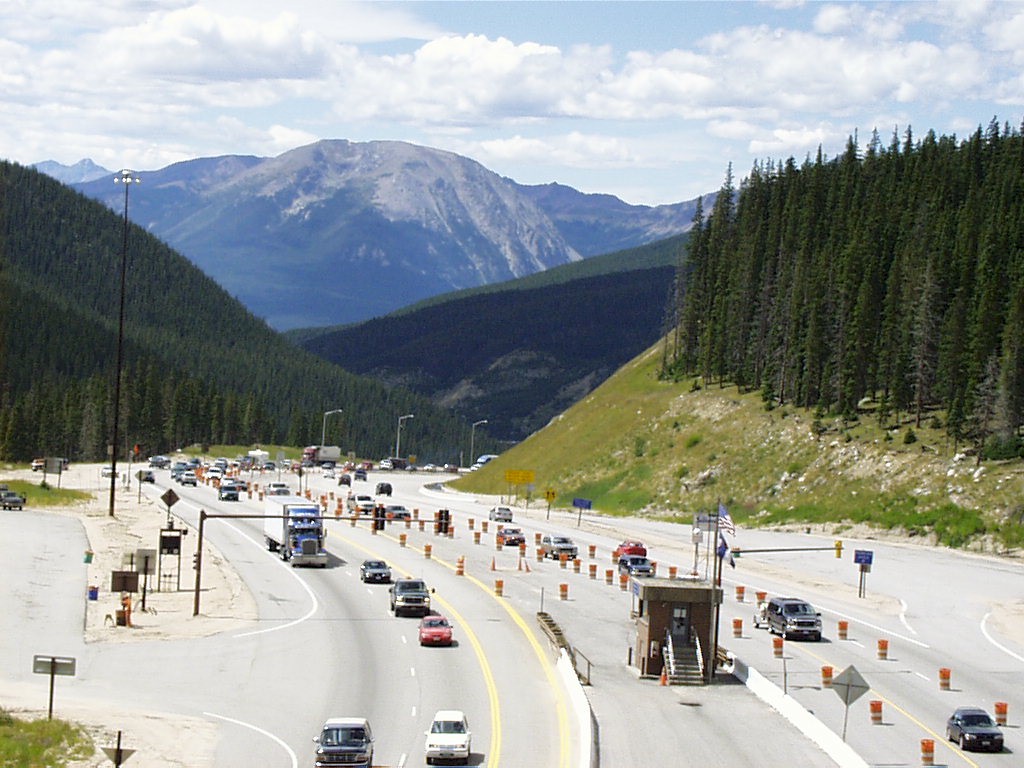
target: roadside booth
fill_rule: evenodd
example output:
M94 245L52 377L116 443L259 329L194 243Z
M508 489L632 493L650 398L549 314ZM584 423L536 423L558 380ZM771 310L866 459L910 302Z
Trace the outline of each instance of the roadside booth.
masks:
M665 677L669 683L700 684L710 680L708 672L715 661L715 628L717 609L722 601L722 589L706 581L692 581L663 578L633 578L630 585L634 601L633 614L637 631L636 644L631 653L631 662L645 677Z

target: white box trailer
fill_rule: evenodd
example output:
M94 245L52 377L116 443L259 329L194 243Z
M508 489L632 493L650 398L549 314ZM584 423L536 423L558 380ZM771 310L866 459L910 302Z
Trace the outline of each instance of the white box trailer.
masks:
M279 552L282 560L289 561L292 566L303 565L326 567L327 555L324 549L324 542L326 535L320 508L316 503L298 496L272 496L266 496L264 528L267 547L271 552Z

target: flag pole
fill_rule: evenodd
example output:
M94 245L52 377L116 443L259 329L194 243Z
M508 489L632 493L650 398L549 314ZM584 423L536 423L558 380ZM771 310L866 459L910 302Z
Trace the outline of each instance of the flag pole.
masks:
M719 636L720 602L716 600L716 589L721 587L721 577L722 557L718 557L719 534L719 520L718 507L716 507L715 519L714 548L716 555L716 561L713 566L712 573L714 577L710 588L711 610L714 616L713 638L708 666L707 678L709 684L713 683L715 675L715 666L716 662Z

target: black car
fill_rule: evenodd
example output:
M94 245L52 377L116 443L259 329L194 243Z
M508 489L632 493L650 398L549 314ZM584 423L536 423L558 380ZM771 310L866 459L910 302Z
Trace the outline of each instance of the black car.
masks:
M383 495L392 496L392 487L390 483L385 482L381 482L376 484L375 495Z
M400 579L389 589L390 599L390 608L396 617L406 613L413 613L423 616L431 613L430 602L431 604L430 591L423 580L417 579Z
M355 480L367 481L367 471L363 468L355 469L353 475Z
M947 739L957 742L962 750L1002 752L1003 748L1003 734L1001 730L985 710L978 707L961 707L956 709L947 721L946 730Z
M228 501L239 501L240 495L240 490L239 486L232 483L222 483L218 490L218 499Z
M349 474L345 473L340 475L338 479L338 484L339 486L343 485L347 486L351 486L352 478Z
M360 567L360 577L363 582L370 582L387 583L391 581L392 572L390 568L384 561L378 560L365 560Z

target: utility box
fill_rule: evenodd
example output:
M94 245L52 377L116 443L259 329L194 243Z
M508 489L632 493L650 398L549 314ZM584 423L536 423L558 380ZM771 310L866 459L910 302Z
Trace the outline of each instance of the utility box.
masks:
M636 646L633 650L633 662L642 676L657 677L670 672L673 679L668 682L700 684L711 678L707 673L715 662L715 626L718 606L722 603L722 588L705 581L691 581L663 578L633 578L630 585L635 599Z

